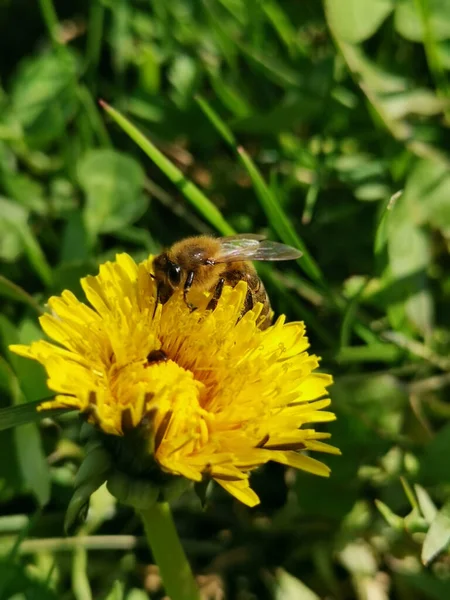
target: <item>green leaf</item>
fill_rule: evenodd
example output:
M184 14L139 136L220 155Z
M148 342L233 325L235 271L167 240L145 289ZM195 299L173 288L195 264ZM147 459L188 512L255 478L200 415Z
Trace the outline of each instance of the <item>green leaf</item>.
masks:
M0 462L0 501L7 502L14 498L15 494L23 492L23 483L18 462L18 459L14 450L15 443L13 430L7 427L2 431L4 421L9 419L3 419L3 416L6 411L15 411L18 407L10 407L6 408L0 408L0 456L8 456L10 460L4 460ZM1 404L4 405L9 402L11 398L10 385L11 372L9 366L6 361L0 360L0 376Z
M402 36L411 41L420 42L424 41L427 35L425 24L419 8L421 4L416 1L410 0L400 0L397 4L395 14L395 26L397 30ZM450 38L450 0L427 0L426 5L428 25L433 39L438 41L445 40Z
M391 119L399 120L404 119L412 115L433 116L444 112L449 106L449 99L438 97L435 93L428 89L422 88L414 88L416 89L397 92L383 97L383 106Z
M28 211L16 203L4 198L0 197L0 256L6 260L11 261L17 260L21 253L25 252L32 266L45 285L50 285L52 280L52 274L51 269L41 248L36 238L28 224Z
M77 71L77 62L74 55L66 47L66 52L47 53L26 59L19 67L11 91L11 105L13 113L23 127L28 143L34 147L41 147L64 134L67 121L74 113L78 104L75 86Z
M414 485L414 489L421 512L425 519L429 524L434 520L438 512L436 507L430 496L426 490L419 484Z
M427 565L442 552L447 548L450 542L450 502L447 502L438 513L432 522L425 538L422 549L421 556L422 562Z
M274 592L274 596L275 600L319 600L319 596L316 594L301 581L284 570L280 569L277 573L276 581L277 583Z
M409 216L402 212L389 222L388 245L389 272L392 289L392 300L387 312L393 319L392 324L396 329L401 329L403 325L400 312L400 320L390 310L400 308L408 320L424 335L429 335L433 326L434 314L433 300L430 292L426 273L430 260L429 238L426 232L409 220Z
M148 600L148 597L147 592L142 589L134 588L129 591L129 592L126 597L126 600Z
M43 450L40 434L38 429L34 423L28 423L15 428L14 433L18 458L22 476L27 488L31 490L35 496L40 506L45 506L48 502L50 498L50 474L48 465ZM24 398L18 393L17 398L17 402L24 402Z
M157 94L159 90L161 82L161 77L160 60L152 44L147 44L143 43L140 49L139 64L138 66L139 70L140 82L143 90L150 94Z
M74 492L67 508L64 523L64 529L67 535L72 534L75 529L85 521L89 507L90 496L106 481L106 473L102 472L92 477L76 488Z
M445 237L450 238L450 205L448 194L450 182L450 173L447 165L433 160L419 160L410 171L404 193L404 199L408 212L417 224L429 224L441 232Z
M25 488L30 489L35 496L40 506L44 506L48 502L50 495L50 476L48 466L42 448L40 436L39 432L34 423L28 423L16 427L13 433L15 445L15 450L19 467ZM17 407L27 406L26 401L17 379L12 371L9 371L9 382L10 392Z
M86 483L91 479L105 474L111 468L111 458L109 454L100 444L92 448L86 455L77 472L74 482L74 486L77 488Z
M19 205L5 198L0 197L0 258L9 262L17 260L24 249L23 237L21 233L26 224L28 216L28 211Z
M62 262L54 271L54 284L51 290L53 294L60 294L67 289L73 292L80 299L85 297L81 287L80 280L88 274L94 274L98 273L98 267L99 261L94 259L84 261Z
M187 104L191 101L199 75L198 62L186 54L177 55L169 68L168 78L173 87L172 96L177 105L181 108L185 108Z
M398 379L388 374L374 374L368 378L362 376L352 379L340 378L333 387L332 397L341 409L357 415L364 415L364 424L371 427L375 431L381 431L387 436L394 436L400 433L404 419L404 410L408 402L408 395Z
M27 599L40 600L56 600L60 596L52 590L46 583L38 579L35 574L31 574L25 565L12 563L11 561L1 557L0 560L0 598L12 600L23 600Z
M404 586L408 593L408 597L425 598L428 600L442 600L450 597L450 583L446 578L438 579L433 572L409 572L398 573L398 579L401 585Z
M125 596L124 583L123 581L116 580L113 584L108 594L105 599L106 600L125 600ZM126 597L129 598L129 595Z
M437 483L450 482L450 471L448 463L441 458L450 454L450 424L447 424L437 432L437 433L427 445L424 453L420 461L420 470L423 483L427 485L436 485Z
M113 150L103 149L101 150L92 150L84 155L77 167L78 179L81 187L86 195L86 204L84 208L84 221L88 232L94 238L100 233L110 233L134 222L145 212L148 204L148 199L143 193L145 174L139 163L130 156Z
M42 185L37 181L24 173L4 172L1 177L6 193L20 205L31 212L41 215L45 215L48 210L48 206L44 196L44 190Z
M390 526L398 531L402 531L405 527L403 518L395 514L386 504L379 500L374 500L377 508L386 521Z
M392 327L399 331L403 329L409 330L411 325L424 336L430 335L434 320L434 305L428 282L427 271L431 260L429 235L418 223L424 221L421 211L420 203L416 202L411 192L412 187L409 182L407 189L403 194L396 194L389 200L382 213L375 239L375 253L379 269L385 269L380 283L382 288L377 293L378 299L386 308Z
M8 349L9 345L14 344L28 344L42 338L43 334L40 328L36 325L34 321L26 319L22 321L18 327L14 326L6 317L0 315L0 335L8 357L21 383L21 388L25 395L28 402L32 402L39 399L52 395L46 384L47 377L43 366L39 363L15 354Z
M358 0L326 0L326 4L327 16L332 26L334 33L346 41L353 43L360 43L372 36L377 30L381 24L391 12L395 5L394 0Z
M88 259L90 252L88 237L85 224L82 215L78 210L69 215L65 229L63 234L60 261L64 266L68 263L79 261L85 261Z
M43 452L39 430L33 422L15 427L14 434L16 452L21 473L25 486L32 491L41 506L45 505L48 501L50 496L50 477L48 465ZM8 376L9 391L16 406L27 406L27 396L39 395L46 387L42 371L38 370L33 374L24 370L20 381L12 369L8 368L5 360L3 366ZM35 332L30 331L30 326L25 323L21 331L16 331L3 315L0 320L1 335L4 344L26 342L35 337ZM16 361L16 365L24 366L20 361Z
M28 402L16 406L12 406L0 409L0 431L2 431L16 427L28 423L36 422L49 417L56 417L71 411L73 409L55 409L37 412L37 408L42 402L42 400L32 402Z

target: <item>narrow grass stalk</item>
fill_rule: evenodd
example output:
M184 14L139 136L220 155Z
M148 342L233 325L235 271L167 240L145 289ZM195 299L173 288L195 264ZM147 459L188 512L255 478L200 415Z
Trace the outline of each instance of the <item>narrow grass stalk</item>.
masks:
M44 398L34 402L27 402L23 404L5 407L0 409L0 432L9 429L25 424L39 421L45 418L57 416L71 411L68 409L54 409L50 411L40 412L37 411L37 407L45 400L53 398L53 395L49 398ZM7 363L0 358L0 366Z
M196 101L204 113L226 142L236 153L239 160L251 178L257 196L271 226L277 233L282 241L301 250L304 256L297 262L311 278L322 287L326 287L323 275L300 237L296 232L289 218L270 189L254 162L244 149L239 146L233 132L205 100L197 95Z
M404 351L393 344L383 343L376 343L366 346L358 346L344 347L340 348L336 355L334 356L334 360L340 363L351 364L355 364L369 362L376 362L395 363L402 359L405 354Z
M112 146L110 138L100 112L88 88L83 85L79 85L77 89L78 96L83 106L92 128L95 133L100 144L105 147L108 148Z
M159 567L166 594L173 600L200 600L200 594L190 567L179 539L168 503L157 503L139 513L144 525L146 537L153 554L155 561Z
M298 263L311 278L315 282L325 289L327 288L323 275L318 266L307 249L305 244L296 232L289 218L278 202L253 161L244 148L238 146L237 151L242 163L245 167L253 183L257 195L270 223L284 242L298 248L302 251L303 255Z
M40 315L44 314L45 311L33 297L21 287L5 277L0 274L0 295L4 295L13 298L13 299L26 304L34 310Z
M43 18L46 26L55 48L61 48L62 43L58 35L59 20L54 6L51 0L40 0L40 7Z
M86 60L88 72L88 81L89 79L91 90L95 84L95 80L101 52L103 33L105 8L104 4L99 0L93 0L91 3L89 18L89 26L87 30L86 56Z
M190 181L183 174L170 160L166 158L154 144L146 137L125 117L118 111L105 102L101 100L100 104L119 126L145 153L156 165L175 185L186 198L213 227L223 235L232 235L235 233L233 228L229 225L215 205Z
M72 587L74 595L77 600L92 600L92 593L87 573L88 559L87 552L85 548L78 546L74 552L72 566Z

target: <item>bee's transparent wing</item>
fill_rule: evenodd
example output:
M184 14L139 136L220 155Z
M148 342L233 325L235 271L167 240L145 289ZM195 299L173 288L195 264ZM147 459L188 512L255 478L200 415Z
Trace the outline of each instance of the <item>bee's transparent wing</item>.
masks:
M298 259L302 254L300 251L294 248L280 243L265 239L261 236L254 236L250 235L231 236L227 238L221 238L221 248L218 254L214 258L215 264L242 261L276 261Z
M246 233L244 234L236 234L231 236L221 237L220 240L222 242L227 241L235 242L241 240L261 240L259 241L266 239L267 235Z

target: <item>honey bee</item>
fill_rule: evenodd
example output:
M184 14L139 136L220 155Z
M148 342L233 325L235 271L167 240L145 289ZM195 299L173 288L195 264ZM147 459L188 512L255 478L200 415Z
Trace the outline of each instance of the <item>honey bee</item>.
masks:
M177 289L183 289L184 301L194 311L196 307L188 302L188 294L191 289L210 292L212 295L207 306L207 310L214 310L222 293L224 285L236 286L239 281L247 281L247 292L241 316L252 309L256 303L262 303L263 307L260 317L259 328L266 329L270 324L271 305L266 290L251 261L269 261L292 260L298 258L303 254L295 248L265 239L263 235L243 234L218 238L205 235L188 238L175 243L171 248L157 256L153 261L154 278L157 282L157 300L164 304Z

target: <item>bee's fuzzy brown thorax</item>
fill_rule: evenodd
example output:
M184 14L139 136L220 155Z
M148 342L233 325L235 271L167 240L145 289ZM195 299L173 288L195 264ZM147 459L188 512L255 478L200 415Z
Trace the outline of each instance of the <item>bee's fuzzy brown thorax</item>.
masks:
M220 249L220 243L219 239L208 236L197 236L188 238L174 244L167 254L170 261L179 265L182 269L186 276L192 270L195 274L195 285L209 289L216 282L219 275L224 269L224 265L213 265L214 257Z
M214 256L217 255L220 249L220 243L219 239L208 236L197 236L184 239L174 244L168 253L171 259L185 269L188 270L201 266L209 260L214 259Z

